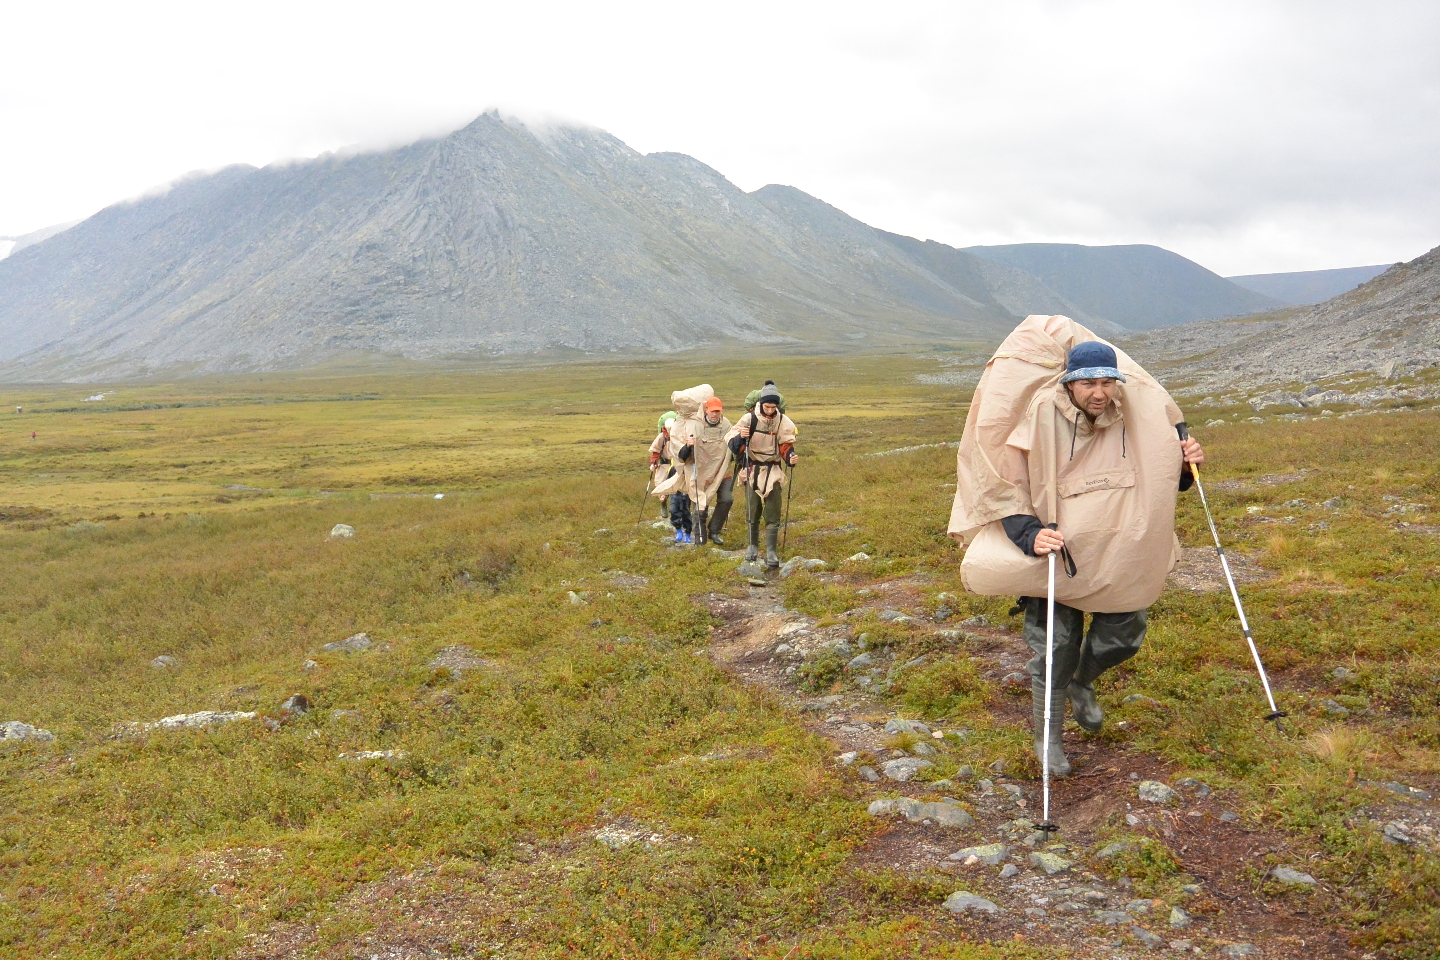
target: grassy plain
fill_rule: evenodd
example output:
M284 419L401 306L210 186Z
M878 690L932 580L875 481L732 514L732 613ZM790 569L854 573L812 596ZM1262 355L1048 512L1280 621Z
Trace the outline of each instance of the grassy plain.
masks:
M854 868L849 857L878 830L824 742L806 732L772 695L740 684L700 655L712 620L697 598L710 590L744 592L730 562L708 552L668 550L657 532L639 524L646 446L670 390L706 379L729 401L773 375L793 402L802 449L789 550L835 563L864 548L874 577L926 569L930 596L959 590L958 551L946 537L954 450L926 445L958 440L969 390L916 383L933 361L893 357L593 366L358 378L291 377L119 387L94 402L73 386L10 390L0 453L0 716L50 729L55 742L0 746L0 955L80 957L362 956L387 949L504 957L982 957L1043 955L1027 943L994 943L936 910L954 880ZM1317 877L1343 891L1346 924L1364 944L1419 958L1440 943L1435 856L1354 826L1357 805L1378 802L1360 781L1400 779L1433 786L1440 771L1440 538L1431 524L1440 490L1440 418L1434 411L1196 429L1212 456L1211 497L1229 547L1256 557L1275 577L1246 591L1247 607L1291 721L1282 734L1256 732L1261 701L1227 594L1169 591L1154 609L1148 653L1105 681L1104 700L1138 689L1170 706L1107 733L1246 796L1253 816L1292 835ZM981 735L949 748L938 769L1024 755L1025 732L972 717L994 693L960 657L931 666L895 690L899 703L930 718L964 717ZM204 709L259 711L275 722L236 722L201 731L125 732L114 725ZM798 575L785 585L789 604L825 616L858 604L854 586ZM661 838L611 851L590 839L596 825L620 823ZM1179 530L1187 545L1209 542L1197 499L1183 497ZM463 673L432 665L439 650L469 646L487 662ZM365 630L377 645L364 653L321 652L322 645ZM1004 620L1005 600L966 597L962 610ZM318 708L298 718L277 711L290 694L304 693ZM326 538L341 521L357 529L352 541ZM391 759L341 759L341 754L390 750Z

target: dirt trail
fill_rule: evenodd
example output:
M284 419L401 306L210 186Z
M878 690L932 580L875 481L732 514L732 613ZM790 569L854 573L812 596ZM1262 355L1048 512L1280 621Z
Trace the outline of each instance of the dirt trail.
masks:
M1156 951L1220 957L1249 955L1243 944L1253 945L1259 957L1329 958L1371 956L1349 946L1349 932L1326 922L1338 905L1325 884L1277 894L1275 881L1262 881L1271 856L1304 872L1302 853L1288 850L1286 837L1235 816L1236 799L1202 785L1187 789L1173 782L1174 769L1158 758L1085 735L1070 723L1064 742L1077 774L1054 784L1051 818L1063 826L1060 855L1074 865L1052 876L1029 862L1034 835L1015 820L1040 820L1040 782L983 769L961 779L936 756L940 771L955 778L947 784L864 780L857 761L849 764L857 803L901 795L932 802L947 796L960 801L975 817L969 828L946 828L893 815L877 821L876 835L851 858L856 869L882 867L914 873L941 871L955 876L954 889L989 898L1000 912L956 916L957 934L982 939L1066 946L1078 957L1142 957ZM837 756L853 751L874 756L874 765L904 754L889 748L884 728L895 709L845 677L842 692L819 698L802 692L793 678L802 653L854 635L845 623L819 629L813 619L782 608L777 580L738 599L715 594L707 598L709 608L723 623L712 631L711 656L746 682L770 689L794 707L804 727L833 743ZM1124 881L1106 879L1094 852L1104 833L1118 825L1163 842L1199 889L1168 902L1143 903ZM966 621L963 650L1002 691L989 705L997 721L1029 727L1029 696L1015 696L1028 652L1012 630ZM871 588L866 602L873 608L902 612L913 631L944 629L919 613L919 581L914 578L864 584L844 578L851 586ZM958 849L997 843L1010 847L1009 857L994 865L948 859ZM1153 779L1176 787L1178 798L1165 806L1139 801L1137 783ZM1172 926L1172 906L1181 907L1191 918L1186 926ZM1019 868L1010 878L1000 876L1007 863Z

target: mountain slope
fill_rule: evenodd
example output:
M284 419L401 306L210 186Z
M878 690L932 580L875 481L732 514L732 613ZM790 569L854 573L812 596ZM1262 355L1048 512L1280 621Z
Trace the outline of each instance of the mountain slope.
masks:
M1024 271L1088 313L1136 330L1202 319L1238 315L1276 307L1281 301L1243 288L1173 252L1149 245L1087 246L1072 244L1037 243L964 248L969 252Z
M370 354L423 358L563 351L672 351L719 341L774 343L868 338L881 344L994 336L1014 321L998 304L965 295L910 260L872 229L809 197L830 212L824 229L791 221L774 195L748 195L698 161L672 153L642 156L603 132L570 128L539 132L489 113L455 134L386 152L256 168L235 167L180 183L162 195L114 206L44 244L0 262L0 357L11 376L131 376L176 367L196 372L302 367L336 357Z
M1310 271L1237 276L1226 278L1244 288L1291 305L1313 305L1340 295L1385 272L1391 264Z
M1188 379L1198 390L1243 385L1302 383L1348 374L1372 372L1388 376L1440 364L1440 246L1414 260L1397 265L1355 289L1310 308L1290 308L1236 322L1197 323L1127 339L1126 346L1148 356L1183 361L1166 376L1171 380Z

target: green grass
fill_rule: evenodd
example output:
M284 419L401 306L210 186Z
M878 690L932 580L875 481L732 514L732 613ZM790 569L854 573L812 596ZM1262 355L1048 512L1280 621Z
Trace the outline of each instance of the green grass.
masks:
M822 618L855 608L863 582L925 570L924 602L1004 622L1009 599L965 596L946 526L953 489L953 447L866 458L867 453L958 439L966 395L913 383L929 362L892 358L731 363L704 371L676 363L363 378L283 378L122 387L100 404L76 402L99 388L28 388L5 399L25 406L0 443L0 715L53 730L55 743L0 746L0 956L228 957L288 942L300 955L345 956L384 936L466 955L561 957L978 957L1039 955L1019 945L975 943L936 910L951 881L855 871L846 861L877 829L826 747L763 691L743 687L698 654L713 626L698 597L742 588L728 563L702 551L667 551L658 531L636 524L653 421L672 390L708 378L728 400L773 375L788 395L801 430L789 550L836 566L861 549L873 558L843 584L796 574L783 587L787 605ZM1245 590L1246 606L1290 720L1280 734L1258 720L1265 708L1227 595L1168 592L1154 608L1147 651L1100 683L1102 700L1129 726L1110 734L1241 793L1254 815L1318 857L1309 869L1341 890L1364 943L1416 958L1438 941L1436 861L1347 825L1358 804L1375 801L1358 780L1429 779L1440 773L1440 536L1397 531L1391 495L1435 509L1440 491L1440 416L1424 413L1196 429L1213 459L1204 474L1227 548L1255 555L1276 576ZM894 682L895 708L971 729L969 740L945 748L956 762L1027 764L1028 732L994 722L985 706L998 694L979 677L966 649L865 615L850 620L905 659L928 657ZM136 735L114 725L203 709L260 711L275 721ZM662 837L612 851L592 840L594 829L619 820ZM490 665L455 676L429 666L439 649L468 645ZM1182 496L1178 529L1187 546L1209 543L1197 497ZM1225 490L1218 481L1319 467L1296 483ZM321 652L321 646L364 630L377 644L362 653ZM1139 690L1163 702L1158 712L1118 707L1118 696ZM307 716L280 716L278 705L295 692L317 704ZM1319 711L1322 697L1352 708L1342 722ZM366 749L399 751L389 760L339 759ZM617 570L650 578L644 587L616 585ZM337 521L356 527L354 540L327 539ZM149 667L160 653L179 659L173 671Z

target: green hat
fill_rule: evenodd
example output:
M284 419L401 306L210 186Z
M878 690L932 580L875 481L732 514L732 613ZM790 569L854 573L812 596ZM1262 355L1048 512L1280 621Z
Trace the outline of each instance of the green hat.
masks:
M674 411L668 411L662 414L657 422L657 430L664 430L669 422L678 418L678 414Z

